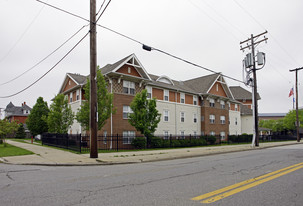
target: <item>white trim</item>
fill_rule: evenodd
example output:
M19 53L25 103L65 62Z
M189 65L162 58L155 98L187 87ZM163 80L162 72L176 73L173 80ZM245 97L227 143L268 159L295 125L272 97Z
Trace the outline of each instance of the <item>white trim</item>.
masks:
M156 81L157 82L167 83L159 80L164 79L165 79L169 81L173 86L174 84L172 80L172 79L165 75L161 75Z

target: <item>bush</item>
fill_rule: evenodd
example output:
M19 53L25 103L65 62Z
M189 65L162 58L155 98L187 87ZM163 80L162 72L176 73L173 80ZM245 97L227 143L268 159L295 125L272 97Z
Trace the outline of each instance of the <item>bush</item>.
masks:
M0 144L3 144L3 140L1 138L0 140Z
M215 136L209 136L206 138L208 143L212 145L215 144L216 140L217 140Z
M151 137L150 144L151 148L159 148L163 147L163 142L162 138L158 137Z
M23 125L24 124L20 123L18 129L16 133L16 138L25 138L26 136L25 130Z
M146 147L146 145L147 141L145 137L135 137L137 138L133 139L131 144L136 148L138 149L142 149Z

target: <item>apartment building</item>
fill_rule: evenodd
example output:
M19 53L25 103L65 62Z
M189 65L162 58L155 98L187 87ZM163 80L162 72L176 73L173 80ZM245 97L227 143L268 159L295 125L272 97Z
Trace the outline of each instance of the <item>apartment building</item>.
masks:
M108 91L113 93L113 104L116 109L116 113L109 118L106 124L99 133L105 135L121 134L131 136L139 135L140 133L128 123L128 114L131 113L130 105L135 95L145 89L148 91L148 98L156 98L157 102L157 108L161 115L161 120L155 133L157 135L169 136L170 134L182 136L190 134L194 136L203 135L220 135L223 141L231 132L241 134L240 102L234 99L233 95L222 74L214 74L184 81L176 81L165 75L159 76L148 73L138 59L135 54L131 54L115 63L107 65L100 70L108 83ZM59 92L65 94L68 98L73 111L76 113L83 101L85 101L83 88L87 80L87 76L67 73ZM69 133L82 133L84 132L79 123L75 122L70 129ZM231 117L236 126L232 126L230 119Z

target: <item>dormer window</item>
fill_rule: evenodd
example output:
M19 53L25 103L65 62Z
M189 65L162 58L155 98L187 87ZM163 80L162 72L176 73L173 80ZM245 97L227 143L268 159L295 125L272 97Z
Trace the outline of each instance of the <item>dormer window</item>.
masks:
M193 105L197 105L198 104L198 100L197 96L193 96Z
M147 98L150 99L152 98L152 87L148 86L146 86L147 94Z

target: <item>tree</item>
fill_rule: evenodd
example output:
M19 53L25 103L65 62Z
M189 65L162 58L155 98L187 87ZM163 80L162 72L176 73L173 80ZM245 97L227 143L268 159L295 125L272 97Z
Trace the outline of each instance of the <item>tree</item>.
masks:
M18 129L16 133L16 138L25 138L26 137L25 128L24 130L24 126L21 122L18 127Z
M139 93L137 94L133 100L130 106L133 112L129 114L129 123L133 126L144 135L147 139L148 146L150 144L150 140L157 127L160 120L161 115L156 108L156 99L147 99L147 91L146 89Z
M3 140L0 142L5 142L5 138L8 134L12 134L13 132L17 131L18 127L18 123L14 121L12 122L7 121L7 119L2 119L4 120L0 120L0 140Z
M35 136L39 134L41 134L48 131L47 119L49 111L49 109L47 104L48 103L44 101L42 97L39 97L36 102L36 103L30 113L26 122L27 125L33 136Z
M47 120L48 126L48 131L52 133L66 134L68 132L68 128L73 124L74 116L74 115L68 102L67 98L62 94L58 94L54 99L53 103L50 106L50 111L49 111Z
M296 130L296 110L293 110L289 111L285 117L284 116L283 123L286 129L291 130ZM298 113L299 111L299 122L303 122L303 110L299 110ZM301 128L303 125L300 125Z
M98 123L98 129L101 130L104 125L105 125L106 121L110 116L113 113L115 113L115 110L113 106L113 94L109 93L107 89L107 84L101 72L98 68L97 73L97 101ZM90 83L89 79L87 79L87 83L84 88L85 94L84 92L84 96L87 101L84 101L77 113L76 115L76 119L81 125L83 127L88 131L89 130L90 110Z

